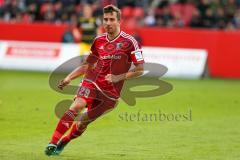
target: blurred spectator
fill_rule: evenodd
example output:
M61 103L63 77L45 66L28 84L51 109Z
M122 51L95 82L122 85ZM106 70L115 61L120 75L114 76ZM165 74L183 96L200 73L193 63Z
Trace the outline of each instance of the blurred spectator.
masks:
M191 19L190 23L190 27L197 28L203 27L203 24L200 12L199 10L195 10L193 13L192 19Z
M70 25L69 27L64 33L62 38L62 42L65 43L75 43L80 42L80 34L78 29L76 25Z
M27 6L26 10L29 16L31 22L36 21L38 14L38 9L37 4L33 2L29 2L28 6Z
M149 10L146 17L145 16L144 22L146 26L155 26L156 25L156 21L154 11L151 9L149 9Z
M238 9L234 15L233 19L233 23L231 24L233 24L235 28L240 29L240 9Z
M93 17L93 11L92 6L88 4L84 4L83 7L82 17L81 15L79 18L78 23L79 29L81 33L81 41L86 43L91 44L95 36L97 35L98 27L100 25L96 17Z
M21 11L18 5L17 0L11 0L13 1L8 0L7 2L7 0L3 3L5 4L1 7L2 9L3 14L2 12L3 19L4 21L8 21L13 20L11 21L16 21L17 16L21 15L20 14L20 10Z
M173 23L174 18L172 14L168 5L167 5L163 7L161 11L162 12L156 15L157 25L158 26L173 27L174 24Z
M222 8L223 4L221 0L212 0L210 6L214 14L217 13L218 9L221 8Z
M210 7L206 9L203 17L203 27L208 28L213 28L214 26L214 15L212 10Z
M210 0L199 0L201 1L197 3L197 7L199 11L202 18L206 16L206 12L209 7L210 9Z
M221 7L217 8L217 10L215 16L215 28L224 29L226 26L227 21L226 17L224 13L224 9Z
M80 31L81 39L80 47L82 48L81 51L80 55L82 55L89 52L90 50L91 45L94 39L99 31L99 28L97 28L101 25L98 22L97 18L93 16L93 9L91 4L84 4L82 10L82 14L79 18L78 22L78 26Z
M233 18L234 15L237 9L236 1L234 0L227 0L226 4L224 5L225 7L225 11L226 15L229 19Z

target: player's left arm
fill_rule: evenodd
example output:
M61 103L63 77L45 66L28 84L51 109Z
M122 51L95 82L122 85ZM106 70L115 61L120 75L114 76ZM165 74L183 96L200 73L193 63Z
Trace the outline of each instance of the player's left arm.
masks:
M123 80L125 80L133 78L140 76L144 73L144 65L142 64L135 64L135 68L126 73L125 76L123 73Z
M109 74L105 77L107 81L112 83L116 83L123 80L126 80L140 76L144 73L144 65L141 63L137 64L135 64L135 68L134 68L126 73L120 74L119 75Z
M131 60L135 66L136 67L126 73L121 74L117 75L112 74L108 74L105 78L108 82L115 83L120 82L118 81L126 80L137 77L143 74L144 72L144 59L143 57L141 48L138 43L134 38L131 39L132 47L129 52Z

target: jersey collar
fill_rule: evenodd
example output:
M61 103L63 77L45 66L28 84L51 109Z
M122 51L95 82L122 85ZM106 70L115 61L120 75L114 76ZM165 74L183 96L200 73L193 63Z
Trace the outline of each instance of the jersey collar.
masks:
M121 30L118 35L112 40L109 40L108 38L108 34L106 34L106 40L109 42L113 42L120 37L120 36L122 32Z

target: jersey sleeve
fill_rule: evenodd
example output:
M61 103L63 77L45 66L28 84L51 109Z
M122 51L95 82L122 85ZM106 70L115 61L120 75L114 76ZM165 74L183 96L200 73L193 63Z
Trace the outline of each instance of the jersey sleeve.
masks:
M141 46L139 44L133 37L131 40L131 42L133 47L132 48L130 52L131 59L132 61L135 65L138 64L142 64L144 63L144 59Z
M98 53L96 47L97 49L96 44L96 39L95 39L92 45L90 50L90 54L88 55L87 60L86 58L87 63L93 64L97 62L98 58Z

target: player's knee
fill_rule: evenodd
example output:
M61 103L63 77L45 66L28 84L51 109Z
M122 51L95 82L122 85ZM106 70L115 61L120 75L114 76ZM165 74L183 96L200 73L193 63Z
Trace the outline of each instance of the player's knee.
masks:
M81 115L77 124L79 129L81 129L85 128L89 125L91 121L88 119L86 119L82 114L82 117Z
M86 102L82 99L76 99L71 106L70 109L77 111L76 112L80 111L84 109L86 105Z
M89 123L83 121L79 121L77 127L78 125L78 129L81 130L87 128L87 127Z

